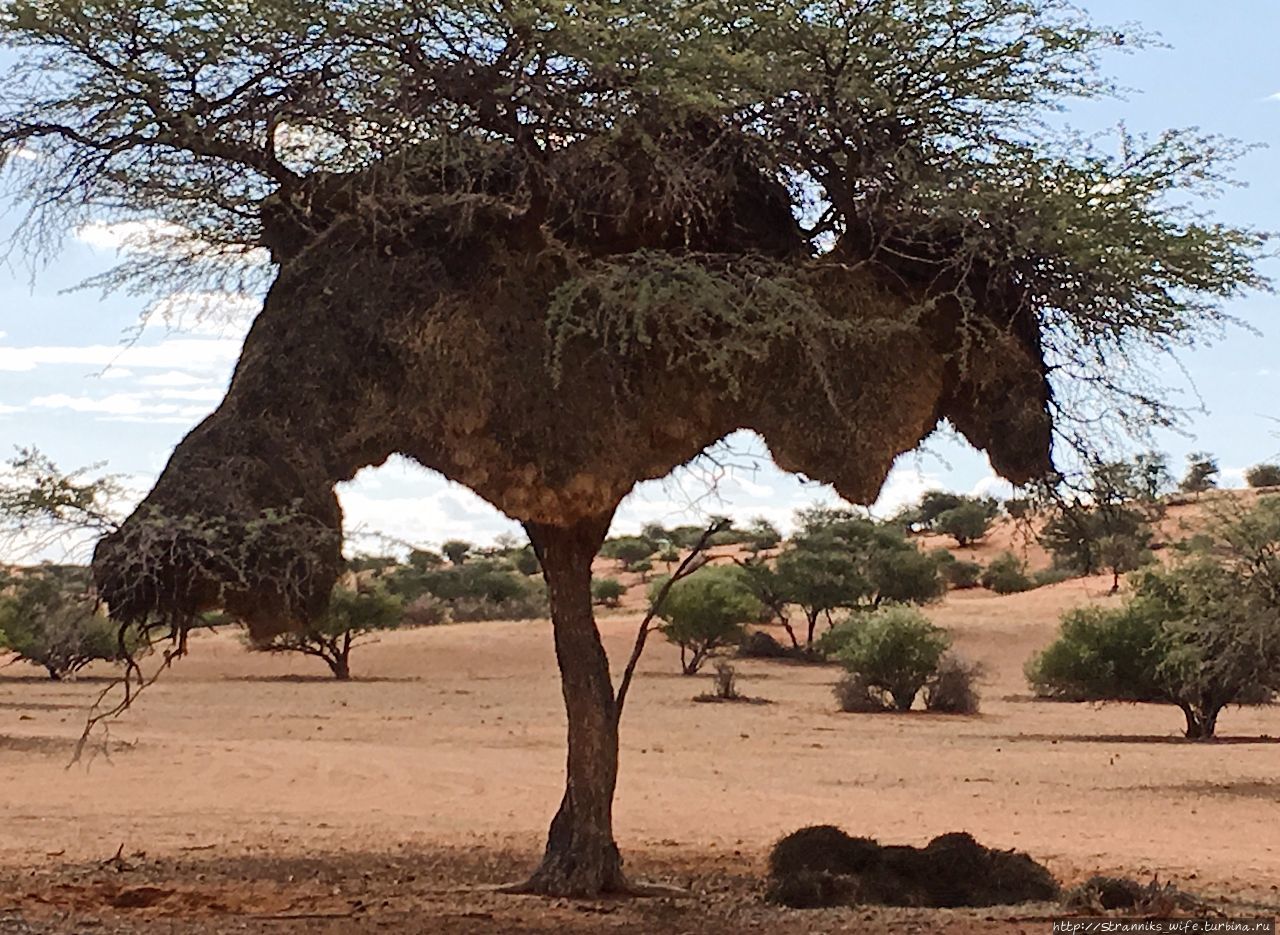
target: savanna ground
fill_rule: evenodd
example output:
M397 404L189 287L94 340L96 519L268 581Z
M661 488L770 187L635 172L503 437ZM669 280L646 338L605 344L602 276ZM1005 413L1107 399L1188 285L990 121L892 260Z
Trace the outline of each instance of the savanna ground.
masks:
M1097 577L1001 598L980 590L955 593L928 613L954 632L957 649L987 666L982 716L840 715L830 694L838 669L738 660L742 691L772 704L694 704L710 679L679 676L675 650L654 636L625 711L616 829L631 875L685 887L688 896L580 902L500 895L492 885L518 879L533 866L562 789L564 722L548 622L466 624L392 633L352 656L357 681L338 684L313 659L248 655L232 632L194 638L191 651L74 767L66 766L104 671L59 685L17 665L0 673L0 932L598 932L1048 932L1052 905L964 911L777 909L761 902L765 853L775 838L806 824L829 823L888 842L921 844L940 832L964 829L987 845L1025 849L1069 883L1098 872L1174 881L1239 916L1280 910L1280 709L1229 709L1217 744L1181 742L1176 708L1053 704L1031 701L1021 673L1026 658L1049 641L1063 608L1107 599L1110 580ZM616 674L626 660L639 616L632 602L600 621ZM1005 545L998 534L977 550L986 558Z

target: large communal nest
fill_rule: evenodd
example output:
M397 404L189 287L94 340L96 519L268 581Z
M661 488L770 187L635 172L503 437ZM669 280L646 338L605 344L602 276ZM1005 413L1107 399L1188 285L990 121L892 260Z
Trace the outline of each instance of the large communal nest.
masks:
M1059 886L1047 869L1022 852L986 848L965 832L938 835L923 848L881 844L869 838L852 837L835 826L824 825L803 828L779 840L770 854L767 899L796 909L865 904L935 908L974 907L1048 901L1058 897Z

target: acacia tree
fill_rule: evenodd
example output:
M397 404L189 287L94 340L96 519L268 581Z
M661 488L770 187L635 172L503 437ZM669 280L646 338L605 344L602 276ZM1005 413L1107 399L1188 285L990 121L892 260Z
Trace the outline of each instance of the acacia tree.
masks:
M610 820L617 765L616 698L591 610L590 565L620 501L638 481L663 476L736 428L758 431L781 467L830 483L851 502L873 501L894 459L947 419L1015 483L1047 472L1052 429L1077 439L1097 393L1049 393L1047 358L1060 385L1112 392L1134 346L1172 348L1221 318L1220 300L1260 281L1255 233L1204 221L1198 196L1219 184L1233 145L1177 131L1104 149L1051 129L1041 117L1067 100L1110 93L1098 67L1104 49L1143 42L1084 22L1064 0L866 0L860 3L590 0L568 6L532 0L270 0L14 0L0 8L0 34L17 61L0 80L0 145L9 155L8 192L32 211L18 236L38 250L81 221L126 222L148 242L102 282L217 290L271 282L224 402L181 443L139 511L97 547L94 574L120 619L189 619L200 607L224 605L264 635L320 616L340 567L340 514L333 486L396 451L464 485L525 525L547 580L569 724L568 785L531 890L579 894L627 888ZM1159 400L1143 385L1116 409L1150 417ZM264 514L273 521L251 549L226 547Z

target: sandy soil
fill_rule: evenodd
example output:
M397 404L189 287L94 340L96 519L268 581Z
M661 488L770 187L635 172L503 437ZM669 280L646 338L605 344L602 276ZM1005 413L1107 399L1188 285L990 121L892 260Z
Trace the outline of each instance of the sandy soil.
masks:
M738 662L744 692L773 702L766 705L695 705L708 680L679 676L675 652L658 636L651 643L625 714L616 829L633 875L689 887L690 897L591 903L550 902L495 894L485 885L518 878L533 865L561 790L565 730L547 622L457 625L391 634L355 653L356 682L336 683L311 659L248 655L232 633L195 638L190 656L165 675L76 767L66 765L102 673L59 685L17 665L0 672L0 933L69 932L376 931L534 932L1047 931L1048 906L998 912L785 911L760 902L763 855L776 837L807 824L829 822L885 841L921 844L940 832L964 828L988 845L1026 849L1068 882L1098 871L1161 877L1242 907L1280 904L1280 709L1229 710L1222 719L1223 742L1199 746L1179 741L1180 714L1170 707L1057 705L1031 701L1020 672L1027 657L1047 642L1064 607L1105 598L1109 580L1097 578L1000 598L983 591L958 592L929 612L954 632L958 648L988 667L982 716L840 715L831 696L833 669L760 661ZM639 616L624 610L600 620L616 672L624 664Z

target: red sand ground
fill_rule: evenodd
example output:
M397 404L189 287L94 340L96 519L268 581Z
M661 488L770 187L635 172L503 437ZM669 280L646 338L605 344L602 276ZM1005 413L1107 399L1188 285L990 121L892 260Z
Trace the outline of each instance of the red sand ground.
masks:
M1097 871L1161 877L1224 901L1235 914L1280 903L1280 709L1231 709L1222 717L1220 744L1181 743L1181 715L1170 707L1045 704L1030 700L1021 673L1025 659L1048 642L1063 608L1106 598L1109 581L1100 577L1001 598L980 590L955 593L929 612L988 673L982 716L844 715L834 710L831 668L739 661L742 689L772 705L693 704L709 680L679 676L675 652L657 635L650 644L625 715L615 827L632 875L689 887L690 897L578 903L498 895L485 885L517 879L533 865L562 787L564 724L548 623L464 624L390 634L353 656L357 681L337 684L315 660L247 654L232 633L194 638L191 652L111 728L108 746L68 770L70 751L104 673L57 685L18 665L0 671L0 932L599 932L1047 932L1047 905L996 911L833 910L807 914L768 907L760 901L763 856L774 839L805 824L829 822L888 842L923 843L935 834L963 828L988 845L1026 849L1069 883ZM639 614L623 611L602 616L601 625L616 674L627 657Z

